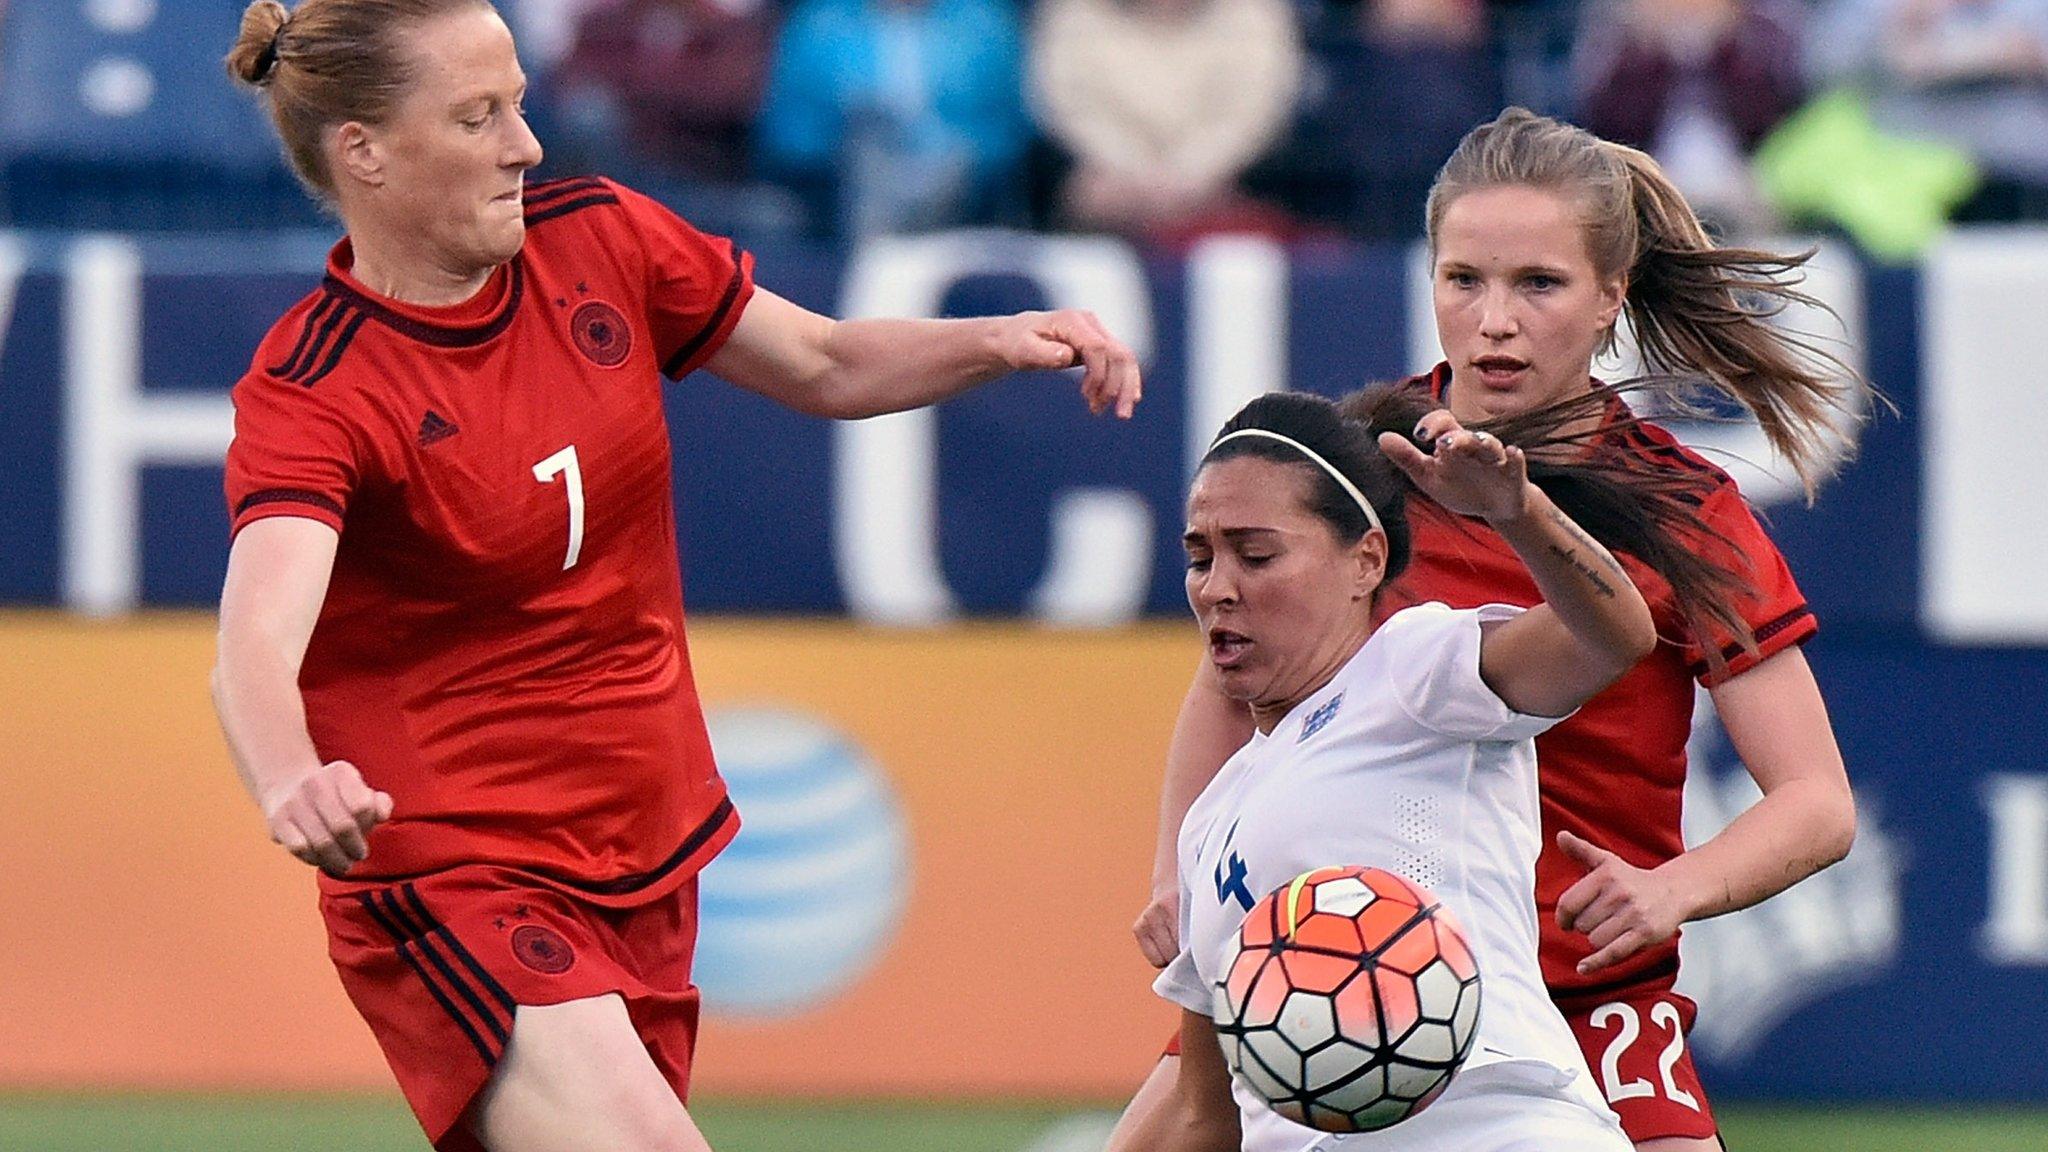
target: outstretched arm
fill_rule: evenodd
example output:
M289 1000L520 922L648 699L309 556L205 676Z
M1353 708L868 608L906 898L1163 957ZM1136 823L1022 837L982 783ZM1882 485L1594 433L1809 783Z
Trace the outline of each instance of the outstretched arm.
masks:
M807 414L855 420L934 404L1013 371L1084 368L1080 392L1096 415L1112 408L1121 419L1132 416L1142 389L1135 356L1087 311L1067 310L970 319L834 319L807 310L764 290L756 289L730 338L706 366L721 377Z
M1435 449L1426 455L1404 437L1383 432L1379 446L1427 496L1453 512L1482 517L1515 551L1532 575L1545 602L1485 633L1480 652L1480 675L1502 700L1519 713L1543 716L1567 715L1651 652L1657 639L1647 603L1615 558L1528 480L1524 453L1490 435L1465 431L1446 410L1425 415L1417 434Z
M1754 905L1844 858L1854 840L1856 813L1844 766L1818 686L1801 650L1792 647L1712 689L1715 705L1735 749L1763 792L1763 798L1710 840L1657 867L1638 869L1614 854L1566 832L1559 833L1559 845L1589 872L1561 895L1557 910L1560 926L1586 934L1596 950L1579 965L1580 972L1598 971L1668 938L1686 921L1711 917Z

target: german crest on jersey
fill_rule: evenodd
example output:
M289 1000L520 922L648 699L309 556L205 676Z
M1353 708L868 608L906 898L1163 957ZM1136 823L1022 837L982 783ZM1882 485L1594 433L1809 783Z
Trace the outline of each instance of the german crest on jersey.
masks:
M575 955L572 947L565 938L553 930L543 926L528 924L515 929L511 937L512 950L521 963L534 970L549 975L557 975L567 971L575 963Z
M602 367L615 367L626 359L631 350L632 338L630 327L618 309L603 301L591 300L579 305L571 316L571 332L578 349L594 363Z

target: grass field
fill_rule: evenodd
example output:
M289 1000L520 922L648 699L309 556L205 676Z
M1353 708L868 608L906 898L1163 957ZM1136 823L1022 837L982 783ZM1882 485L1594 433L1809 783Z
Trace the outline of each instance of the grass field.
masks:
M245 1152L310 1149L326 1152L424 1152L426 1145L401 1103L388 1099L0 1096L0 1150L7 1152ZM718 1152L1096 1152L1110 1119L1108 1114L1053 1107L966 1108L893 1104L825 1105L704 1102L695 1111ZM2048 1147L2048 1109L1992 1109L1790 1108L1749 1106L1724 1108L1724 1128L1731 1152L2041 1152Z

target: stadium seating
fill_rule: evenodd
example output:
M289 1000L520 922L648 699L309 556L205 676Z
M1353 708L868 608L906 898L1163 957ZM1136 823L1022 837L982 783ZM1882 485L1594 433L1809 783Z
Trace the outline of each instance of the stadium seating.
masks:
M282 167L258 103L234 85L217 63L234 37L242 4L234 0L13 0L0 23L0 224L21 227L159 229L280 225L309 222L313 212Z

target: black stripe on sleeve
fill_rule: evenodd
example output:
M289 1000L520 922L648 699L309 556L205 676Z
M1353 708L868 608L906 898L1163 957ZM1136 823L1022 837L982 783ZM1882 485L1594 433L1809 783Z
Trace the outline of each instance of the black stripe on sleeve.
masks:
M302 324L299 336L290 354L284 362L266 369L267 373L273 376L286 375L297 370L298 362L305 353L315 329L327 311L337 303L335 296L327 295L322 298Z
M706 325L694 336L680 347L662 367L663 375L675 378L684 366L712 337L724 322L738 296L744 281L743 253L736 242L728 241L733 270L719 302Z
M412 946L429 960L453 989L461 995L488 1029L501 1047L509 1041L509 1030L505 1023L500 1022L468 982L462 978L432 945L432 935L419 931L411 942ZM388 890L377 894L385 903L386 911L401 924L412 926L396 896Z
M234 515L238 518L253 507L271 503L299 503L327 511L339 518L346 514L342 505L326 495L308 490L288 489L267 489L250 494L237 505Z
M321 364L319 368L304 378L297 381L301 386L310 389L337 366L353 338L367 317L366 313L356 312L334 340L325 360Z
M353 309L344 304L330 312L319 328L304 357L282 377L289 381L297 382L321 356L332 334Z
M1643 455L1663 464L1683 470L1718 478L1720 470L1711 463L1695 457L1686 451L1682 445L1661 443L1639 424L1628 428L1627 435L1634 447Z
M372 893L358 893L356 897L384 931L392 937L398 955L416 974L442 1009L455 1021L468 1038L487 1067L495 1067L497 1055L473 1025L430 977L411 951L404 934L378 909Z
M529 210L525 217L525 226L530 227L587 208L604 204L615 204L619 202L617 195L607 190L552 203L538 209Z
M439 935L449 948L478 981L504 1008L508 1016L516 1013L517 1003L505 989L474 957L455 935L428 910L413 884L407 883L401 887L407 900L427 926L430 933Z
M1812 615L1810 607L1802 603L1773 620L1754 630L1755 640L1760 645L1801 622Z
M541 182L524 188L522 202L528 208L552 200L558 200L577 193L601 190L606 187L602 179L595 176L583 176Z
M1802 603L1768 622L1753 629L1754 642L1760 648L1775 637L1795 627L1813 616L1809 605ZM1723 648L1721 655L1724 664L1731 664L1746 652L1745 648L1739 643L1731 643ZM1711 666L1703 660L1692 663L1691 671L1696 677L1705 674Z

